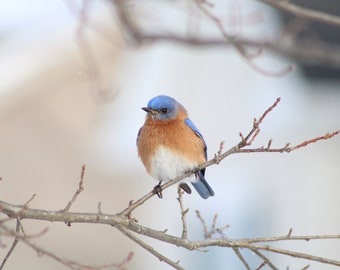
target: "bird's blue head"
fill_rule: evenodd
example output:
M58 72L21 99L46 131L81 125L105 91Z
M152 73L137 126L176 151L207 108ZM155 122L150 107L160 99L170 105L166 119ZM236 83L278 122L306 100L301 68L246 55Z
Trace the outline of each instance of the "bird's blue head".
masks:
M174 98L168 96L162 95L160 95L153 98L148 102L147 107L145 107L141 108L154 118L152 119L159 120L169 120L173 119L177 116L180 109L183 108L181 104L177 102Z

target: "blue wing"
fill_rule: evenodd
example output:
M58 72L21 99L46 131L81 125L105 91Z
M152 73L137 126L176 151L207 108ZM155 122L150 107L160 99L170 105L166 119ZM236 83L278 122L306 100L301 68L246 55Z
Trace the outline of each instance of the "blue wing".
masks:
M207 147L204 139L203 136L196 126L194 124L189 118L186 118L184 121L187 126L192 129L195 133L202 141L204 145L204 150L206 160L207 158ZM203 174L204 176L204 171Z
M203 169L197 173L198 178L197 180L192 182L192 184L196 190L202 198L206 199L211 196L214 196L215 194L211 187L209 185L204 176L205 174L205 169ZM184 120L185 124L194 131L196 135L200 138L204 145L204 150L206 160L207 158L207 148L206 144L202 135L198 129L191 120L187 118L187 119Z

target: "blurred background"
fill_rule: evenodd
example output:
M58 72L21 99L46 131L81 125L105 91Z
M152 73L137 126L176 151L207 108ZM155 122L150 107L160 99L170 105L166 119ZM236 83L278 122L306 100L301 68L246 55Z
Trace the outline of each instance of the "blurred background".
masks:
M268 115L261 127L261 132L253 146L266 145L269 138L273 139L272 147L280 148L290 141L291 145L340 129L340 71L332 71L334 76L319 76L315 73L307 73L292 59L285 59L266 51L255 61L263 70L280 71L293 64L297 69L282 77L267 76L256 71L231 47L193 47L164 42L140 46L129 46L110 3L106 1L5 1L0 4L0 173L0 200L15 204L23 204L36 193L30 207L51 210L63 209L77 188L82 165L86 163L85 188L70 211L95 212L100 201L103 213L116 213L149 191L156 183L146 172L137 155L136 135L145 118L145 112L140 109L155 95L164 94L174 97L186 107L193 122L199 127L207 142L210 159L217 152L221 141L225 141L225 151L239 142L239 132L246 134L251 130L253 117L258 117L279 97L283 98L277 108ZM264 237L286 235L291 227L295 235L340 234L340 154L340 138L336 137L287 154L270 153L233 155L224 160L220 165L208 167L206 177L217 195L204 201L195 193L184 198L188 212L189 239L203 238L202 226L194 213L197 208L209 226L214 214L218 214L217 226L231 225L223 234L231 238ZM172 269L110 227L101 225L49 223L24 219L23 224L27 234L37 233L47 227L49 231L41 237L34 239L34 243L59 256L90 265L100 265L121 262L131 250L135 254L127 269ZM202 22L202 14L190 4L180 1L131 1L129 8L140 15L138 19L151 28L155 25L161 29L176 29L183 32L199 32L203 35L217 34L214 25ZM270 38L280 31L282 21L276 12L254 1L230 1L216 4L215 10L230 34ZM209 252L189 251L142 238L170 259L180 262L187 269L242 269L242 265L231 249L209 248ZM143 225L158 230L168 229L169 234L181 235L181 224L176 187L164 191L163 201L154 197L132 214ZM62 265L20 243L6 264L5 269L66 269ZM299 243L287 241L276 246L339 260L340 241L315 241ZM268 255L279 268L300 269L310 263L278 255ZM9 248L13 239L1 237L0 259L2 260ZM261 260L249 252L243 253L254 269L261 264ZM334 267L313 262L309 269L336 269ZM80 20L81 6L86 14Z

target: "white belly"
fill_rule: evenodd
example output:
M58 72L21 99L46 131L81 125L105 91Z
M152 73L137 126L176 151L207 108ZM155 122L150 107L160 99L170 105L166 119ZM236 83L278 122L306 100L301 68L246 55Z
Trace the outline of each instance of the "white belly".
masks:
M191 162L180 155L169 150L168 148L161 146L157 150L154 156L151 160L150 173L153 177L159 180L159 181L166 182L177 177L182 175L186 172L193 169L199 165Z

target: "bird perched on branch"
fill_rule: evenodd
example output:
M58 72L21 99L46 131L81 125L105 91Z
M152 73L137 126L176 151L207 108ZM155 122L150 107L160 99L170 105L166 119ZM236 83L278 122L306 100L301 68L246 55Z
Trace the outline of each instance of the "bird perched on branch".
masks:
M162 199L162 194L160 186L162 182L166 182L182 175L187 172L192 171L207 160L207 147L202 135L195 125L188 117L187 112L183 106L173 98L165 95L161 95L153 98L148 102L147 107L142 108L147 114L144 125L140 128L137 139L138 153L148 173L159 181L159 184L154 188L154 192ZM211 196L214 196L214 192L205 179L205 169L195 172L195 178L190 180L193 186L202 198L206 199ZM186 192L190 194L192 189L185 182L181 182L180 187Z

